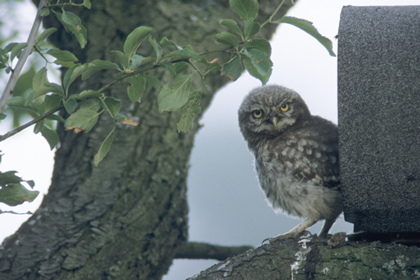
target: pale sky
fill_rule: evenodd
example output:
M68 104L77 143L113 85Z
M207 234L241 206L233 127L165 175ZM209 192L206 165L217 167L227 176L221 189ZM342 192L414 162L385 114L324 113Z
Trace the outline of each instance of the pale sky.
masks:
M190 240L210 242L225 245L240 245L244 244L259 246L262 240L285 232L300 222L300 220L282 215L276 215L268 206L258 185L252 164L253 160L238 130L237 117L237 110L244 96L252 89L261 85L257 79L244 74L239 80L223 88L216 96L211 106L200 121L204 126L197 135L191 161L188 191L190 210ZM328 52L314 39L302 31L290 25L285 24L279 27L272 41L272 49L273 73L269 82L283 85L297 91L307 103L312 113L337 122L337 58L329 56ZM46 193L50 183L53 161L53 153L49 151L49 146L43 138L32 133L32 127L17 136L0 143L0 149L4 155L0 167L2 171L18 170L21 177L28 180L35 180L37 190ZM332 40L337 54L337 42L334 38L338 33L338 28L341 8L346 5L361 6L394 5L420 5L420 0L360 0L356 1L324 0L313 1L300 0L288 15L312 21L320 33ZM202 261L176 260L165 280L185 279L210 266L215 261ZM12 234L29 215L18 215L0 214L0 240ZM13 210L18 212L35 211L42 199L41 195L35 202L12 208L0 203L0 210ZM332 232L344 231L348 232L352 231L352 225L345 222L342 216L332 228ZM322 225L321 222L310 229L313 233L318 233ZM3 122L0 126L0 134L4 134L8 129ZM27 16L22 24L31 24L31 16Z

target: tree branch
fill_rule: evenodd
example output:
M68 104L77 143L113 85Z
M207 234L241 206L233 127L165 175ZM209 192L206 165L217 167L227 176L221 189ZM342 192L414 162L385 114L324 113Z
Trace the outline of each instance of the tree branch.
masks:
M47 5L47 0L41 0L39 4L37 14L27 40L27 46L24 50L20 56L15 68L12 72L7 84L0 98L0 112L3 112L4 108L5 108L7 99L10 97L13 92L15 86L21 71L28 57L32 51L33 47L35 46L36 38L41 22L41 17L40 12L43 7Z
M10 131L5 134L0 136L0 142L5 140L10 137L16 134L30 126L42 120L60 110L60 109L64 107L61 105L43 114L24 124Z
M242 279L246 280L257 279L368 279L415 279L418 269L420 248L416 246L405 246L400 244L373 242L344 242L342 246L333 248L327 245L327 240L315 236L299 241L291 239L263 245L255 249L244 252L212 266L187 280L195 280Z
M222 246L213 244L196 242L187 242L180 248L178 250L175 258L182 259L209 259L224 260L235 255L242 253L248 250L255 249L251 246Z

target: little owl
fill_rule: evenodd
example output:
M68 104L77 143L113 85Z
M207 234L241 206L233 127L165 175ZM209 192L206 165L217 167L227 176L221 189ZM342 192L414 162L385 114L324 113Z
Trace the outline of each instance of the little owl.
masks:
M245 99L239 109L239 126L249 148L255 157L255 165L260 185L273 209L277 211L284 210L287 214L305 218L305 220L285 234L268 240L271 242L282 239L299 237L311 226L321 220L327 220L319 236L326 237L330 228L342 210L342 196L339 190L338 141L337 128L333 123L318 116L313 116L299 94L287 88L275 85L270 85L257 88L251 91Z

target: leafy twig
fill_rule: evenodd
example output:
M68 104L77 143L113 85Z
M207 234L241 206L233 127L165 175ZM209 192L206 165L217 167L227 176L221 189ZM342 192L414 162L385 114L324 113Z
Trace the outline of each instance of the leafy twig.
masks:
M267 24L270 23L274 22L273 21L274 16L275 16L283 5L285 1L286 0L283 0L278 6L276 9L266 21L262 24L261 23L261 28Z
M27 123L12 130L1 136L0 137L0 142L5 140L10 137L16 134L30 126L44 119L63 108L63 106L61 105L35 118Z
M9 98L12 93L23 67L35 44L37 32L38 32L41 22L41 17L40 12L43 7L47 5L47 0L41 0L38 7L38 11L32 27L27 40L27 46L24 50L20 56L15 68L12 72L8 82L0 98L0 113L4 110L6 103L7 99Z

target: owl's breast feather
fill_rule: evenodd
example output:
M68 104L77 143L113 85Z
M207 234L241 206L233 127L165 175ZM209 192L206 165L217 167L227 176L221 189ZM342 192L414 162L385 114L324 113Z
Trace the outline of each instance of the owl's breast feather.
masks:
M286 161L279 161L277 153L266 153L262 152L258 158L256 157L255 165L261 188L264 192L269 203L276 212L282 212L282 210L291 215L306 218L325 219L336 215L337 211L341 211L341 194L335 190L327 188L309 181L298 180L292 173L294 163Z

